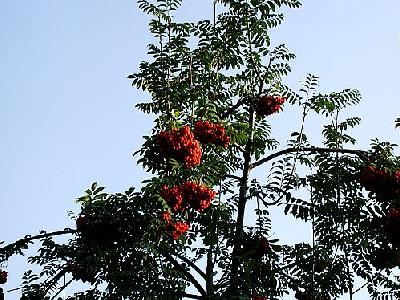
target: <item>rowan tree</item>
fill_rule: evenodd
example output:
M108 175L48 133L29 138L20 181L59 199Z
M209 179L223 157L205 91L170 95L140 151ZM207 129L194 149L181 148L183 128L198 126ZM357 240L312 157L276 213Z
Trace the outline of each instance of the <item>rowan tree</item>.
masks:
M282 10L301 7L299 0L219 0L212 3L213 19L194 22L178 22L173 16L183 0L138 0L139 7L150 17L149 28L155 40L148 47L148 60L141 63L137 72L128 76L133 86L144 91L150 99L135 105L138 109L154 118L154 127L136 154L139 164L150 173L141 188L114 194L107 193L95 183L77 200L82 210L75 217L76 227L22 238L0 248L0 258L3 263L15 255L22 254L34 241L40 244L38 252L28 258L28 263L43 269L38 275L29 270L24 274L21 299L61 299L60 294L66 287L80 281L82 289L71 294L68 299L281 299L288 294L299 300L314 299L335 299L347 293L351 298L361 289L366 287L372 299L400 298L400 286L396 267L400 266L400 163L391 143L373 139L369 149L355 149L356 140L349 132L362 121L359 117L342 118L342 111L361 102L360 92L347 88L337 92L324 93L318 92L318 76L307 74L298 92L285 85L285 77L290 71L290 61L296 57L284 45L271 43L270 32L284 21ZM272 234L271 209L311 225L312 243L286 244ZM277 140L272 134L270 120L289 107L297 109L302 121L296 128L287 128L288 123L280 119L291 138L287 141ZM319 117L325 120L319 144L311 144L304 129L305 121ZM260 178L252 174L262 167L267 176ZM0 285L7 280L7 273L3 269L0 274ZM65 234L69 239L62 243L55 238Z

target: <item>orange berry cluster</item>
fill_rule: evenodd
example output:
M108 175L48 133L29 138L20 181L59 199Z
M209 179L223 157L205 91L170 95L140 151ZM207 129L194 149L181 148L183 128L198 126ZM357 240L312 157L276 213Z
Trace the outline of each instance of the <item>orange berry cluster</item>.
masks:
M189 223L186 223L181 221L173 222L171 218L170 212L166 211L162 213L161 218L166 224L165 228L168 233L176 240L177 239L188 230L190 226Z
M205 186L190 181L186 181L185 183L179 186L169 187L165 185L162 187L161 196L168 204L173 212L182 212L186 210L189 206L198 211L201 212L210 206L211 202L214 198L216 194L215 191Z
M202 150L199 142L204 144L211 143L219 146L228 147L230 139L226 133L225 128L219 124L198 120L195 125L194 130L195 136L187 125L179 129L174 129L170 131L162 131L157 135L155 140L161 157L166 158L172 158L183 163L186 168L194 167L200 164L202 155ZM171 187L166 186L162 186L160 195L166 202L173 213L182 213L190 208L202 212L210 206L212 200L215 198L216 192L208 187L190 181L186 181L181 185L175 185ZM164 212L161 217L162 221L166 224L166 229L174 239L177 239L189 229L189 223L178 221L172 221L171 216L169 212Z
M392 208L386 213L384 226L384 230L386 235L391 243L395 245L400 245L400 209L394 208Z
M281 104L282 106L286 99L284 97L274 96L265 95L260 97L258 102L255 108L256 113L260 116L268 116L277 112L281 109Z
M295 294L295 298L299 300L327 300L329 299L325 296L320 296L314 297L311 293L298 291Z
M0 271L0 284L5 284L7 282L8 272L1 270Z
M181 213L191 208L201 212L208 208L216 195L215 191L205 186L189 181L187 181L181 185L169 187L165 185L162 188L160 195L167 203L171 209L172 212L177 213ZM171 234L174 239L178 238L189 229L189 224L182 222L175 222L171 221L171 215L167 212L163 212L161 219L167 223L166 228Z
M265 255L271 251L271 246L270 248L269 242L265 237L261 237L256 248L254 253L252 255L255 257L261 257Z
M176 240L189 229L190 226L189 223L184 222L180 221L176 221L178 222L173 222L167 223L166 228L167 231L171 233L172 238Z
M226 133L225 129L222 125L215 123L209 122L208 120L204 121L200 120L196 122L194 129L194 133L196 137L201 143L206 144L212 144L226 148L227 148L230 142L230 138Z
M256 259L262 258L263 256L268 254L271 250L271 248L268 240L264 237L255 237L244 241L243 240L240 246L235 248L234 250L234 254L240 256Z
M388 246L383 246L385 247L375 249L375 250L372 254L371 260L371 264L377 269L382 269L393 268L399 265L400 263L400 253L398 250L391 248Z
M368 166L361 172L360 177L360 182L363 187L368 191L375 193L381 198L385 199L395 197L400 195L400 169L391 174L387 170L378 169L373 166Z
M375 249L371 255L371 264L377 269L390 269L400 265L400 252L399 248L400 244L400 209L396 208L391 208L386 214L383 220L383 232L388 241L391 245L386 244L380 248Z
M251 296L251 300L268 300L268 297L267 296L253 295Z
M194 167L200 164L202 154L202 150L199 142L195 139L193 134L188 126L184 126L179 129L175 129L171 131L161 131L156 138L156 142L158 145L160 155L165 158L172 158L177 160L183 162L184 166L188 168Z
M383 232L388 242L392 244L391 248L388 246L376 249L372 254L371 263L378 269L392 268L400 264L400 252L397 248L400 244L400 209L393 207L393 203L391 203L392 208L388 211L382 220L383 222ZM383 169L379 169L371 165L363 169L360 174L360 184L368 191L376 194L378 200L387 202L387 200L393 200L400 197L400 170L397 170L392 173Z

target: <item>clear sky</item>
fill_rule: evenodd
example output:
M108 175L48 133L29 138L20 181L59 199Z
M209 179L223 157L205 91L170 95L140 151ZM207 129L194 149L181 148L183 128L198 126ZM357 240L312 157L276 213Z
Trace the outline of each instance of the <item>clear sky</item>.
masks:
M139 62L145 59L146 47L151 38L147 30L147 17L140 12L134 0L1 0L0 5L0 215L1 240L11 241L26 234L36 233L41 229L51 230L74 225L67 215L67 210L77 211L78 207L74 202L93 181L97 181L111 192L123 191L132 185L138 187L146 175L135 162L131 154L141 145L141 137L149 132L153 119L136 111L133 105L146 96L132 88L125 76L137 70ZM350 87L359 88L365 101L351 112L363 118L362 127L353 131L360 141L359 147L365 147L372 136L399 143L399 132L394 131L394 119L400 116L399 94L400 64L400 2L396 0L377 1L367 0L305 0L302 9L288 11L287 22L272 35L276 42L283 42L298 55L288 80L295 89L305 74L312 73L321 77L321 91L332 91ZM187 0L178 17L193 20L211 16L211 0ZM19 281L14 275L24 267L16 260L9 265L10 280L5 289L17 288ZM283 135L299 126L274 117L275 133ZM310 132L317 132L320 128L309 128Z

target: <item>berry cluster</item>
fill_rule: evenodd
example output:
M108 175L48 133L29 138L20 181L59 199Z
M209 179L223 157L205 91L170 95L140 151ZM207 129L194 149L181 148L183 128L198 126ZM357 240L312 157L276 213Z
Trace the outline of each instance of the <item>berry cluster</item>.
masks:
M87 212L81 212L76 220L76 229L80 236L81 237L86 240L94 241L100 245L105 245L103 246L111 245L121 237L121 233L122 231L115 219L105 218L98 215L94 215Z
M171 131L162 131L158 134L156 139L156 143L158 147L160 155L165 158L172 158L177 160L183 162L185 167L190 168L199 165L201 160L202 152L199 141L195 139L193 134L188 126L184 126L179 129L175 129Z
M7 282L8 272L1 270L0 271L0 284L5 284Z
M400 209L392 208L392 209L388 211L385 217L384 230L386 235L391 243L396 245L400 245Z
M183 196L182 187L180 186L174 186L170 188L168 186L164 185L163 184L162 189L160 195L167 203L173 212L183 212L187 207L186 203L183 202Z
M255 237L248 240L244 241L243 241L240 248L236 248L234 249L235 255L251 258L258 259L269 253L271 250L271 248L267 238L263 237Z
M194 129L194 133L196 137L201 143L206 144L210 143L218 146L222 146L225 148L227 148L230 142L230 139L227 135L224 127L219 124L208 122L210 121L202 121L200 120L196 122Z
M262 296L254 294L251 296L251 300L268 300L268 297L266 296Z
M390 269L400 265L400 252L387 246L383 247L375 250L372 254L371 260L371 264L377 269L379 270L386 269Z
M88 225L88 216L82 213L83 214L80 214L76 220L76 228L78 232L81 232L86 230Z
M254 253L251 255L255 258L260 258L269 253L271 249L268 241L265 237L261 237L258 241L257 246L255 249Z
M200 184L195 183L190 181L186 181L185 183L179 186L169 187L165 185L162 187L161 196L167 203L170 207L173 212L182 212L186 210L189 206L196 210L200 212L204 211L205 209L209 207L216 194L217 193L213 190Z
M176 240L189 229L190 224L180 221L176 221L178 222L171 222L167 223L166 228L167 231L170 232L171 236Z
M174 222L171 220L171 216L169 212L168 213L167 211L162 213L161 218L166 224L165 228L168 233L176 240L177 239L189 229L189 223L187 223L180 221Z
M186 199L187 203L189 203L192 208L200 212L204 211L206 209L210 206L211 202L216 196L216 192L208 187L190 181L186 181L182 187L184 195Z
M296 291L295 296L296 299L301 300L326 300L330 299L325 296L319 296L313 297L312 294L306 292Z
M191 208L201 212L208 208L216 195L215 191L202 185L189 181L185 181L182 185L169 187L165 185L162 188L160 195L167 203L173 213L181 213ZM189 224L181 221L176 222L172 222L170 213L166 211L162 213L161 218L166 224L166 229L174 239L177 239L189 229Z
M277 112L281 109L281 105L284 103L286 99L284 97L274 96L265 95L260 97L257 104L255 108L256 113L260 116L268 116Z
M387 170L378 169L373 166L369 166L361 171L360 178L360 182L363 187L368 191L375 193L379 196L384 199L395 197L400 195L400 169L391 174Z
M96 271L92 268L82 266L76 262L70 262L67 264L66 271L70 273L71 273L73 279L78 280L80 280L85 283L86 282L93 284L96 282Z

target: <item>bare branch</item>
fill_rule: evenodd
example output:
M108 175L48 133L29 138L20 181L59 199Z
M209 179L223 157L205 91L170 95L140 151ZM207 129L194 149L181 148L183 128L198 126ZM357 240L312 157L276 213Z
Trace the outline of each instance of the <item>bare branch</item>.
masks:
M232 106L221 115L221 119L225 119L226 118L231 114L243 104L245 103L246 99L244 98L241 99L240 98L236 104Z
M204 299L203 296L195 295L187 293L184 293L179 295L180 296L182 296L186 298L195 299Z
M65 290L65 288L73 282L73 279L70 279L69 281L64 284L52 298L51 300L55 300L58 295L64 290Z
M24 238L20 239L13 243L7 245L1 248L0 249L0 261L8 259L8 258L17 253L21 253L21 249L26 249L29 243L31 243L35 240L37 240L54 236L58 236L68 234L72 234L76 233L76 230L68 228L63 229L65 230L61 230L47 233L47 232L40 234L32 236L27 234Z
M229 178L234 179L240 181L241 181L241 177L235 175L227 174L223 177L225 178Z
M162 255L178 269L183 273L188 281L191 282L201 295L205 297L206 296L206 292L203 288L190 272L187 271L182 265L177 262L173 256L167 253L161 253Z
M319 147L292 147L277 152L270 155L254 163L253 163L251 167L254 168L263 164L277 157L291 153L298 152L323 153L342 153L353 154L359 156L361 159L366 160L368 159L368 153L367 151L352 149L325 148Z
M210 246L207 253L207 261L206 272L207 276L206 281L206 287L207 295L210 296L214 294L213 277L214 269L213 252L213 248L214 247Z
M177 257L186 263L191 267L200 275L205 279L206 279L206 274L194 263L189 259L185 257L182 255L177 255Z

